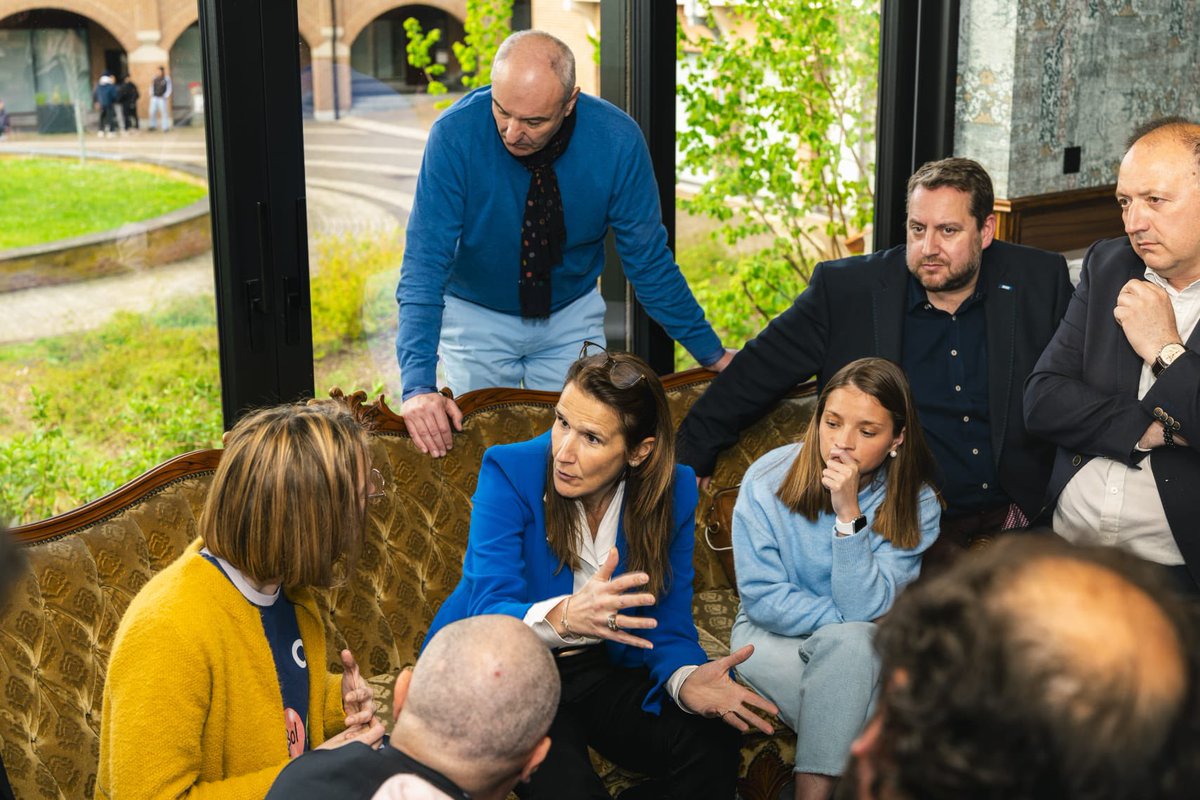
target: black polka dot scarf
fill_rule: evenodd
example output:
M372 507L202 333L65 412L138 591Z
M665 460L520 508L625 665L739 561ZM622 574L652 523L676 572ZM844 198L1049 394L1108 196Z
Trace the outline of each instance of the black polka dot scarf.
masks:
M531 174L522 223L519 282L519 297L522 318L544 318L550 316L551 302L551 268L562 262L562 247L566 239L563 205L556 174L553 165L567 148L576 122L576 113L571 113L563 121L559 129L542 149L526 156L516 158Z

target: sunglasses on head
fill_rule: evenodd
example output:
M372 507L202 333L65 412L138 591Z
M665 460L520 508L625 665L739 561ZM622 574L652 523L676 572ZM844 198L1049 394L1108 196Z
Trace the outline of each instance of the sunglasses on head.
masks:
M590 341L585 341L580 351L579 360L605 359L603 366L608 369L608 374L611 381L616 388L622 390L629 389L645 377L641 370L633 363L626 361L617 361L608 349L601 345Z

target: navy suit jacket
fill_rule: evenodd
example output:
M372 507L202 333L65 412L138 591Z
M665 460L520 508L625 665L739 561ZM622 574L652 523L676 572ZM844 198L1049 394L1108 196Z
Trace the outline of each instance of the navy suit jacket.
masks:
M468 544L460 584L441 607L431 625L426 642L445 625L462 618L485 614L505 614L522 619L535 602L574 592L572 570L559 564L546 539L544 500L551 436L549 432L529 441L491 447L485 452L474 498ZM700 645L692 614L694 517L698 496L694 473L688 466L675 468L673 507L674 532L669 549L670 575L654 606L622 609L622 614L656 618L657 628L637 632L655 646L649 650L605 641L610 663L627 668L647 667L655 683L641 705L647 712L660 713L665 681L681 666L706 663L707 657ZM624 507L615 543L620 555L615 575L626 571L627 542L623 531Z
M909 278L903 245L886 251L819 264L805 291L742 350L696 402L679 428L678 461L693 466L699 475L711 475L718 454L736 441L741 431L752 424L793 387L815 375L821 387L838 369L859 358L876 355L900 363ZM1053 458L1053 445L1029 435L1022 420L1022 385L1061 320L1072 292L1065 260L1061 255L996 240L983 251L981 269L987 292L985 303L988 364L988 391L992 449L1001 486L1032 520L1039 516Z
M1062 324L1028 380L1025 391L1026 427L1059 445L1047 497L1052 502L1086 462L1100 455L1131 466L1136 462L1134 447L1154 419L1156 408L1180 422L1178 433L1187 439L1189 447L1154 449L1151 461L1167 520L1191 573L1200 584L1200 537L1197 533L1200 494L1200 325L1185 342L1189 350L1162 372L1141 402L1137 398L1142 362L1113 316L1119 291L1131 279L1144 279L1145 266L1126 238L1101 240L1090 247L1084 261L1082 276Z

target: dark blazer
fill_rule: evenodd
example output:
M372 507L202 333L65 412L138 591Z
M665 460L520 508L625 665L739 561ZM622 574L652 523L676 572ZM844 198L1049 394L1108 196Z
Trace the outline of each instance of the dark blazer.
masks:
M682 424L677 445L678 460L693 467L698 475L711 475L718 454L795 385L815 375L821 387L839 368L860 357L879 356L900 362L909 277L903 245L886 251L818 264L806 290L739 353L692 408ZM1061 255L995 240L983 253L981 272L987 291L985 303L988 356L989 404L992 447L1001 486L1032 521L1040 514L1053 456L1053 446L1027 434L1023 421L1021 386L1065 313L1071 290L1065 259Z
M1135 462L1134 447L1154 419L1156 409L1180 423L1177 432L1187 439L1189 447L1154 449L1151 462L1167 520L1191 574L1200 582L1200 415L1200 325L1185 342L1189 350L1162 372L1141 402L1137 398L1142 362L1113 316L1119 291L1131 278L1143 279L1146 267L1125 237L1095 242L1085 257L1082 276L1062 324L1029 378L1025 390L1026 427L1059 445L1047 497L1052 502L1083 465L1098 455L1132 466Z
M434 617L426 642L445 625L465 617L486 614L505 614L522 619L533 603L574 591L572 570L561 568L547 541L543 498L551 437L549 432L529 441L491 447L485 452L475 493L462 580ZM692 616L694 517L698 496L694 474L688 467L675 467L673 502L673 533L668 554L671 572L654 606L623 609L622 614L654 617L658 627L638 632L655 646L648 650L609 641L604 643L611 663L617 666L648 669L655 683L643 702L642 709L658 715L665 693L664 684L679 667L707 662ZM627 540L623 531L624 507L615 542L620 557L614 575L626 571Z

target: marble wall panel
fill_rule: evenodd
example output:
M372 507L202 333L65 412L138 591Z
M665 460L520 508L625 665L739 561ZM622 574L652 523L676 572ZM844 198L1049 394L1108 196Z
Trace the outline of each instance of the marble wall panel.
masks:
M956 152L979 159L994 175L998 196L1011 198L1102 185L1114 181L1126 137L1135 126L1152 117L1171 114L1200 119L1200 3L1187 0L963 0L956 109ZM1063 148L1081 147L1081 171L1075 175L1063 175Z

